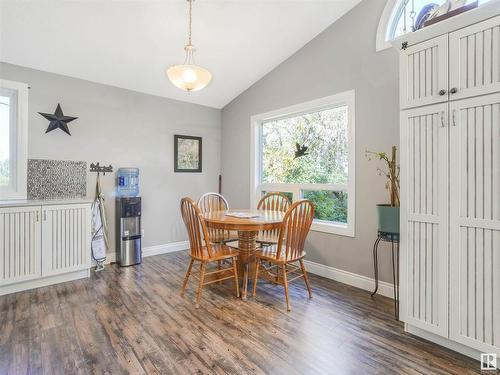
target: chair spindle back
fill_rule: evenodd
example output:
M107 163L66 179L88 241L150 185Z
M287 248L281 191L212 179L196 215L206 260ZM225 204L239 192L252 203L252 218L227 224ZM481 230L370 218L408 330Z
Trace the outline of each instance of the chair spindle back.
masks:
M286 212L291 205L290 201L287 196L282 193L278 192L267 193L259 202L256 209L277 211Z
M202 213L207 213L217 211L222 211L229 210L229 205L226 199L221 195L212 191L201 196L198 202L198 206ZM223 239L226 234L227 236L229 232L221 229L207 228L211 239L215 241Z
M288 210L285 215L282 226L280 230L277 251L277 259L279 259L283 251L285 251L286 259L291 260L300 258L303 254L305 241L314 218L314 204L309 200L301 200L294 203Z
M201 196L198 202L198 206L201 212L204 213L216 211L227 210L229 209L229 205L226 199L221 195L212 191Z
M290 201L287 196L282 193L278 192L272 192L266 194L259 202L256 209L277 211L286 212L291 205ZM261 234L264 238L268 237L269 238L277 237L279 234L279 229L270 230L262 231Z
M189 238L191 255L192 257L203 258L203 248L206 246L209 258L212 253L209 236L205 222L201 217L201 211L193 200L189 196L181 199L181 212L183 220L186 226Z

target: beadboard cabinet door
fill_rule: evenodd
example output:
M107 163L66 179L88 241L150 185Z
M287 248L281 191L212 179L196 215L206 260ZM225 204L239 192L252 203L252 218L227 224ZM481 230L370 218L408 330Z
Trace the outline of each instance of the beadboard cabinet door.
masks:
M498 16L487 20L452 33L449 38L450 48L450 99L452 100L487 94L500 91L500 16Z
M18 207L0 208L0 286L36 279L41 276L41 255L40 251L41 247L41 222L40 220L41 210L39 206L33 207Z
M417 44L402 51L400 55L400 104L402 109L410 108L448 101L448 35L444 35L433 39Z
M407 323L442 336L447 336L448 322L448 289L447 285L448 255L447 249L448 237L448 131L448 104L444 103L403 111L401 115L401 268L401 318Z
M89 205L84 205L72 204L70 205L65 205L43 206L42 211L42 277L56 275L90 268L90 210Z
M497 352L500 356L500 93L490 95L455 101L449 105L453 120L450 133L450 142L452 166L451 170L450 243L450 304L455 310L450 316L450 338L456 341L483 352Z

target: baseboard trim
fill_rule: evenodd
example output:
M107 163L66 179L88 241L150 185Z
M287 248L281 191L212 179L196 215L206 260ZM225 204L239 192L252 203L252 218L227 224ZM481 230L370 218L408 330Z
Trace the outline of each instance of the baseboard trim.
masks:
M371 278L322 264L306 260L304 261L307 271L311 273L346 284L368 291L373 291L375 284L375 280ZM393 299L393 284L382 281L379 281L379 287L376 293Z
M481 352L477 350L456 342L444 337L439 336L433 333L429 332L417 327L405 323L405 332L409 333L416 336L420 337L437 344L469 357L479 361L481 360ZM500 363L499 363L497 367L500 367Z
M159 245L144 247L142 253L143 258L147 257L175 252L189 249L189 241L180 241ZM116 263L116 252L106 253L106 259L105 264ZM95 262L92 264L95 266Z
M49 276L32 280L25 281L0 287L0 295L4 295L18 292L47 286L76 280L84 278L88 278L90 275L90 269L85 269L83 270L75 271L59 275Z
M165 254L185 250L189 249L189 241L180 241L178 242L174 242L161 245L151 246L143 248L143 257L147 257L151 256Z
M108 264L115 263L116 261L116 253L112 252L114 253L107 253L106 256L106 262L105 260L104 264Z

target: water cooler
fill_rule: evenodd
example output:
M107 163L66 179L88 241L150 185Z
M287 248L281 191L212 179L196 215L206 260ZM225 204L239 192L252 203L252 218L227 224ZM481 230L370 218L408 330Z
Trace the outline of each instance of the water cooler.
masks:
M118 171L117 181L116 216L116 262L121 266L128 266L140 264L142 260L141 233L141 198L137 196L139 192L139 170L136 168L120 168Z
M141 233L141 197L119 197L116 201L116 262L121 266L128 266L142 263Z

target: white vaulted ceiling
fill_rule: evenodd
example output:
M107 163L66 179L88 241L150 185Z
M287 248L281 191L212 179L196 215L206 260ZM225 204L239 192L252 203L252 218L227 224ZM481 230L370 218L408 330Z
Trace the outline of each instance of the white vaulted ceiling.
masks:
M360 0L197 0L193 3L193 41L196 48L195 61L213 73L213 82L202 91L187 94L172 86L166 77L165 70L169 65L184 62L183 48L187 38L187 1L180 0L0 0L0 61L6 62L160 96L221 108L305 44L315 36L357 4Z

